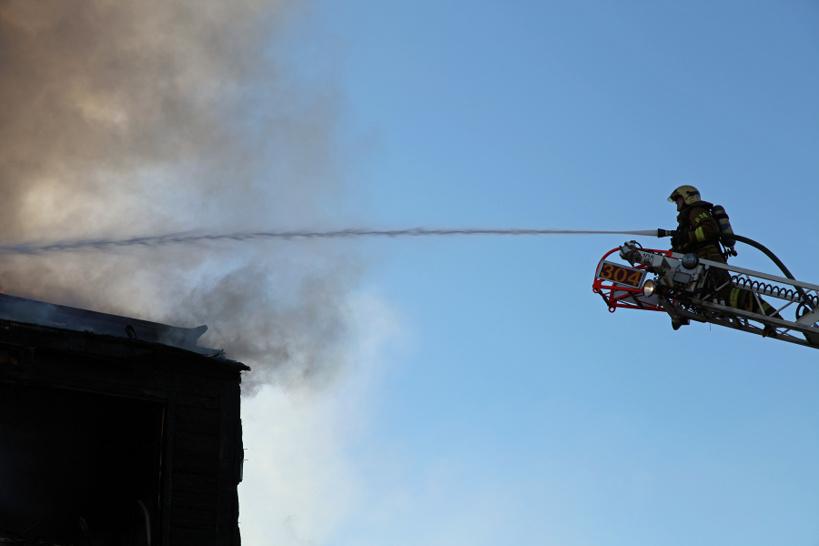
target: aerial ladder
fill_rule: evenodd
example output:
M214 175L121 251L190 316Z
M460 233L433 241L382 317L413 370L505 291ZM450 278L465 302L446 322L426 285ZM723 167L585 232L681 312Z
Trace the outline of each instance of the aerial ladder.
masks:
M593 292L600 295L611 313L619 309L641 310L667 313L675 330L693 321L718 325L782 341L819 349L819 285L796 280L783 263L768 248L750 239L735 234L735 240L753 246L762 251L778 265L784 276L774 275L701 258L694 254L682 254L671 250L644 248L636 241L629 241L607 252L598 263L593 284ZM757 303L749 306L737 306L725 300L726 287L739 289L745 296L744 300ZM658 229L658 238L673 233ZM736 255L731 246L726 253Z

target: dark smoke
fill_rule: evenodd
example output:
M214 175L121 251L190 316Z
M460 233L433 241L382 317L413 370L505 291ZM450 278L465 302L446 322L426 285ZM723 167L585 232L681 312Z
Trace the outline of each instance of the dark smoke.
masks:
M249 0L0 0L0 239L7 241L84 240L93 235L119 240L135 233L185 232L194 229L210 232L234 232L269 225L327 225L328 204L341 202L333 153L334 100L331 93L311 93L280 71L281 29L292 9L277 1ZM291 382L329 376L345 358L338 348L344 333L346 298L356 274L352 262L319 245L303 248L244 248L214 255L179 245L159 253L49 254L48 259L6 255L0 262L0 291L172 323L211 325L210 345L224 347L233 358L248 360L259 371L249 377Z

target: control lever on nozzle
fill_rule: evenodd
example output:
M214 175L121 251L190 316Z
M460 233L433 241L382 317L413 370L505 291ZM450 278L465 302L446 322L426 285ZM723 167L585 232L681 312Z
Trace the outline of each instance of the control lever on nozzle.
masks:
M633 265L640 261L639 244L635 241L626 241L620 248L620 256L624 259L629 262Z

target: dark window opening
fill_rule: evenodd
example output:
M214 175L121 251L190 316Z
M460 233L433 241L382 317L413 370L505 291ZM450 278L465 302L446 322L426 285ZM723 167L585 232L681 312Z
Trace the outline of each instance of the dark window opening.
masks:
M0 384L0 539L0 543L23 544L57 544L64 546L126 545L135 546L158 545L159 539L164 406L146 401L65 390Z

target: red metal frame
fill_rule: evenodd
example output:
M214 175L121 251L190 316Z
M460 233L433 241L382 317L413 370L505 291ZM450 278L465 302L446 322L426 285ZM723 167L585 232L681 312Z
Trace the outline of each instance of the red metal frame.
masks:
M597 273L601 268L604 261L612 254L620 251L620 247L616 247L605 254L598 263L596 270L595 278L593 282L593 292L600 295L608 307L608 310L613 313L619 308L665 312L662 307L655 305L645 305L641 306L624 300L630 297L643 294L642 287L638 288L616 284L612 282L607 283L605 279L597 277ZM671 257L672 251L668 250L647 249L642 250ZM637 265L636 269L645 269L645 266Z

